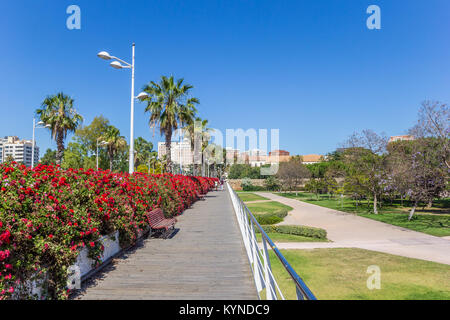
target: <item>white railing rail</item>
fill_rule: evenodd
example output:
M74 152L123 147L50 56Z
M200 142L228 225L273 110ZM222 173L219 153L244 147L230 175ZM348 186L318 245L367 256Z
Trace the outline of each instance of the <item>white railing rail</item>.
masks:
M296 287L297 300L317 300L314 295L290 265L257 221L251 212L227 182L227 188L229 192L243 239L244 244L253 275L258 294L260 299L273 300L286 300L272 272L268 249L268 245L272 249L276 256L292 279ZM260 250L256 236L256 229L261 235L262 247ZM265 288L265 298L262 294Z

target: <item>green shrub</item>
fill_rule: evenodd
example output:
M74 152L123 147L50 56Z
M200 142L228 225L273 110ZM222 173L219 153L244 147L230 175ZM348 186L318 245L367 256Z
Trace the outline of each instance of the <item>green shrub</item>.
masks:
M247 191L267 191L267 189L266 188L261 186L257 186L251 185L252 186L248 186L244 189L242 190Z
M279 181L274 177L273 176L269 176L264 182L265 188L269 191L275 191L280 189L281 185Z
M295 235L308 237L322 239L327 239L327 233L324 229L305 226L293 225L284 225L280 226L268 225L263 225L262 227L266 233L278 233Z
M260 225L271 225L279 223L283 221L283 218L279 217L278 215L272 214L263 214L259 215L255 215L256 220L257 220Z
M247 178L243 178L241 182L241 186L244 191L250 191L250 188L253 187L251 179Z

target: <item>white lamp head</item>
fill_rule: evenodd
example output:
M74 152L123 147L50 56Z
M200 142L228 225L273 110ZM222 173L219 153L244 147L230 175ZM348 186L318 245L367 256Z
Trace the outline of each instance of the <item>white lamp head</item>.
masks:
M39 125L44 125L44 122L42 121L40 121L36 124Z
M114 61L110 63L110 66L116 69L122 69L123 67L120 62L116 61Z
M150 97L149 96L147 93L143 92L141 92L141 94L140 92L136 98L142 101Z
M108 52L104 51L100 52L96 55L100 58L106 60L111 60L112 58Z

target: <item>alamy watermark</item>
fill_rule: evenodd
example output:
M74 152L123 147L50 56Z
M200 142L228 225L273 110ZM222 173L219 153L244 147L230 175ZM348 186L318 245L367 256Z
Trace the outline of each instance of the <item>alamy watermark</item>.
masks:
M192 156L194 165L201 165L205 160L211 164L225 164L229 165L236 164L242 164L251 162L255 166L260 167L261 174L266 176L275 175L278 171L280 159L279 152L280 147L279 138L280 133L279 129L256 129L252 128L245 130L241 128L235 129L226 129L225 134L220 129L211 129L206 135L200 121L195 121L193 132L187 132L183 129L179 129L174 132L173 137L177 137L183 136L193 143ZM172 138L172 141L176 141L176 138Z
M367 268L367 273L370 274L370 275L367 280L366 284L368 289L371 290L375 290L373 289L380 290L381 288L381 270L379 266L375 265L372 265Z
M71 5L67 7L66 12L66 13L70 15L67 19L66 22L66 27L70 30L80 30L81 28L81 10L79 6L75 5Z
M377 5L371 5L367 8L366 13L371 15L367 18L366 24L368 29L371 30L380 30L381 28L381 10L379 6Z

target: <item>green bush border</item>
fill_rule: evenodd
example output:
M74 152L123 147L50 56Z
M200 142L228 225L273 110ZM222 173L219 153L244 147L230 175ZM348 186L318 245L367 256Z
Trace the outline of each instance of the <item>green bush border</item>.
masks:
M269 225L263 225L262 228L267 233L275 233L288 234L308 237L313 238L322 239L327 240L327 234L326 230L319 228L305 226L295 225L283 225L279 226ZM255 230L258 232L260 230Z
M284 218L288 215L288 211L280 211L282 210L271 213L259 214L253 214L260 225L271 225L276 224L282 222Z

